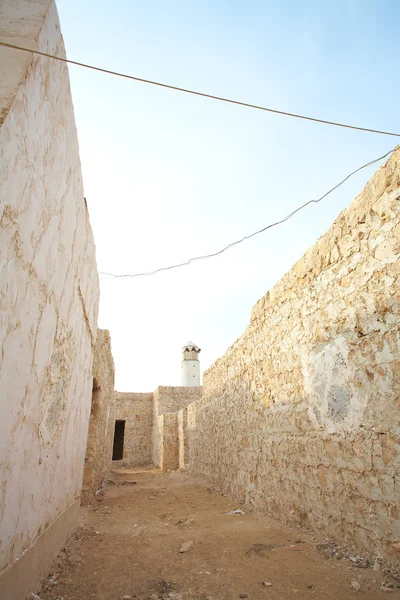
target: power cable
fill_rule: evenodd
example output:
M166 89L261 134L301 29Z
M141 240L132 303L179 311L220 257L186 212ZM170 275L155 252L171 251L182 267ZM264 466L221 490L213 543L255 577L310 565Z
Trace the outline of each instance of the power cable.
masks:
M210 94L167 84L138 77L110 70L87 64L71 60L46 53L37 50L33 50L12 44L6 43L0 41L1 46L31 53L78 66L109 74L148 84L202 97L267 112L299 119L350 129L389 136L400 137L400 133L391 132L347 124L303 115L280 110L240 101Z
M218 256L234 246L239 244L268 230L283 223L291 218L297 213L312 203L316 204L320 202L330 194L341 186L351 177L363 169L374 164L379 161L387 157L397 149L395 147L384 155L372 160L353 171L337 184L317 199L310 200L298 207L282 219L266 226L240 239L230 243L219 251L210 254L194 257L185 262L172 265L165 267L158 268L152 271L132 274L117 274L102 272L98 275L106 275L103 279L114 278L132 278L155 275L157 273L187 266L196 261L203 260Z

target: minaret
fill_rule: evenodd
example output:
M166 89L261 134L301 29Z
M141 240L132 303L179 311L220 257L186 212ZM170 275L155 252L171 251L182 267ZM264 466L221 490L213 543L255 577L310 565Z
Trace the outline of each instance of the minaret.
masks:
M198 356L201 351L193 342L189 341L182 349L181 376L181 385L187 387L196 386L196 387L200 386L200 364Z

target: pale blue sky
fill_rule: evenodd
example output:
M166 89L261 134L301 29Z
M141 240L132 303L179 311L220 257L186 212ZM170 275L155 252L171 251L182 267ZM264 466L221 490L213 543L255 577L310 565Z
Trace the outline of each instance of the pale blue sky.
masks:
M304 122L174 92L70 66L71 82L80 146L85 189L96 243L99 272L135 273L186 260L193 255L209 253L283 216L303 202L319 196L355 168L393 148L398 139ZM143 77L276 108L374 128L399 131L399 39L400 5L396 0L315 2L140 1L57 0L68 58ZM116 388L122 391L151 391L158 385L180 385L180 347L190 338L202 347L202 371L218 358L245 329L253 305L327 229L339 212L350 203L377 168L373 167L362 172L319 205L313 205L284 225L237 246L220 257L147 278L102 281L99 325L110 330L116 369Z

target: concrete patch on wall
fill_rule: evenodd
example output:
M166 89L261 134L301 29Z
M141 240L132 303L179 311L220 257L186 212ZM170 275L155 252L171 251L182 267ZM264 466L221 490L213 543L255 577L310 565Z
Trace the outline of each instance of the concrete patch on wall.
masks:
M216 480L225 489L238 498L287 522L305 524L367 552L384 556L389 562L400 563L400 521L398 513L400 492L400 152L398 148L384 166L380 168L349 208L342 212L329 230L253 309L248 329L204 375L203 398L188 407L190 470Z
M0 244L1 248L0 271L0 398L0 510L1 532L0 559L0 596L19 600L21 588L1 587L6 579L11 587L14 581L13 570L23 555L38 552L36 544L46 530L46 560L34 560L24 581L35 582L48 564L48 557L58 551L72 525L75 504L79 504L92 390L92 347L96 339L99 290L94 244L84 197L77 136L67 66L60 62L11 50L1 51L5 58L0 65L0 77L2 96L0 127ZM0 37L6 41L19 37L45 52L66 56L54 2L40 1L4 0L0 9L9 17L0 20ZM52 524L57 521L58 534L52 538ZM63 516L68 515L68 525L63 526Z

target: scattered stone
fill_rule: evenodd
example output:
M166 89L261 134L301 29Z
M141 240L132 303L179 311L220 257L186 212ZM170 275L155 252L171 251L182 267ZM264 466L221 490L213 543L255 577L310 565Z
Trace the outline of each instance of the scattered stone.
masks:
M248 595L244 593L243 593L238 596L242 599L244 599L248 598Z
M233 510L225 513L223 514L230 515L242 515L246 514L240 509L235 509Z
M30 600L41 600L39 596L33 593L31 593L31 595L29 599Z
M121 597L121 600L132 600L132 596L128 595L125 595Z
M264 581L263 584L263 586L268 587L272 587L272 583L270 582Z
M395 584L391 581L387 579L383 579L381 583L381 589L386 592L391 591L395 588Z
M308 585L307 588L311 590L311 588L312 590L314 586L312 585Z
M375 561L373 565L373 570L376 571L380 571L381 567L380 561L379 559L375 559Z
M192 548L193 544L193 540L187 542L182 545L179 551L181 553L185 553L189 551Z
M361 587L361 584L357 581L353 580L350 585L351 588L356 591L360 591Z

